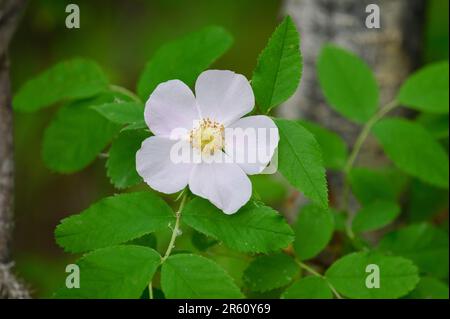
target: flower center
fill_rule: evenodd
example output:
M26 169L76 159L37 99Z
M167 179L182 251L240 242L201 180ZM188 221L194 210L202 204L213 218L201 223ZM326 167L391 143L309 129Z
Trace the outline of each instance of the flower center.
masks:
M190 139L191 145L195 148L199 150L203 153L212 155L217 151L223 150L224 144L224 127L223 125L208 118L205 118L200 121L199 125L190 132Z

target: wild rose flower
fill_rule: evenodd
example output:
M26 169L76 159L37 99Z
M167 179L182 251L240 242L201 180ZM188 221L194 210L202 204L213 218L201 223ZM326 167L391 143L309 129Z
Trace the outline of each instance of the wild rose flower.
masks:
M270 162L279 141L278 129L272 119L262 115L242 117L254 108L254 95L249 82L244 76L231 71L219 70L207 70L198 77L195 86L195 96L188 86L179 80L172 80L159 84L146 103L144 115L146 123L154 135L144 140L136 156L136 166L139 174L150 187L160 192L169 194L178 192L188 185L191 192L208 200L227 214L233 214L250 199L252 192L252 185L247 175L260 174ZM174 155L180 150L186 154L198 155L196 160L175 160ZM266 154L256 159L248 154Z

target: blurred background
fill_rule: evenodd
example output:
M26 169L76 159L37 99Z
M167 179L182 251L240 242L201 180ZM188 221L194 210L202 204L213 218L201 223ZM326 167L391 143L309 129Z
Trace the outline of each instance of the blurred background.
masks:
M140 71L156 49L162 44L179 36L207 25L221 25L233 34L235 41L232 47L214 66L218 68L231 69L250 77L255 66L257 57L283 13L284 4L277 0L202 0L188 1L170 0L74 1L35 0L29 1L25 14L15 35L10 50L12 86L14 92L29 78L59 61L77 56L91 58L99 63L109 76L111 82L134 90ZM66 264L76 258L62 252L55 244L53 231L62 218L79 212L97 200L115 192L105 174L104 159L100 159L83 171L72 175L61 175L50 172L42 163L40 149L44 130L54 114L56 107L29 114L15 114L15 151L16 173L14 255L18 273L30 286L33 297L50 297L52 293L64 280ZM448 0L443 0L426 1L425 27L421 47L421 64L448 58ZM255 186L263 199L271 205L277 206L289 200L289 196L282 182L275 180L260 181L258 176ZM65 24L65 6L70 3L76 3L80 6L81 29L66 29Z

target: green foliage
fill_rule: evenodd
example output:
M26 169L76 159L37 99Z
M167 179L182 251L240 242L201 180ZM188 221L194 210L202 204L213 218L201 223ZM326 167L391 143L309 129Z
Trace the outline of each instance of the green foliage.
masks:
M255 291L262 292L271 290L285 286L291 282L294 277L299 271L299 269L293 258L283 253L279 253L271 255L264 255L256 257L250 264L244 273L243 280L245 284L250 290Z
M144 107L141 103L135 102L123 102L119 103L107 103L93 106L93 109L98 112L107 119L114 123L121 124L126 124L142 122L145 119L143 118L144 112Z
M294 226L295 235L296 235L294 243L294 249L300 260L305 260L313 258L318 254L326 247L332 236L334 229L334 217L328 209L320 207L316 205L309 205L302 208L299 214L297 221Z
M278 147L278 169L292 185L301 191L314 202L324 207L328 207L328 197L327 182L325 176L325 170L322 164L322 156L320 147L312 134L296 122L282 119L275 119L275 122L279 129L280 139Z
M357 252L345 256L335 262L325 273L326 277L335 288L343 295L350 298L398 298L404 296L413 289L419 280L417 267L409 260L401 257L387 256L372 252ZM380 272L380 287L375 289L368 289L366 283L369 273L366 272L366 267L371 264L378 265Z
M126 101L127 97L117 93L107 92L100 95L94 98L75 101L64 106L60 109L53 120L45 131L42 149L42 155L45 165L50 169L60 173L72 173L84 168L94 161L97 156L108 144L119 131L120 127L116 124L112 123L104 118L95 111L90 106L116 100L122 100Z
M200 232L224 242L229 247L236 250L244 252L265 253L282 249L292 242L294 238L292 230L281 215L271 208L255 202L250 202L233 215L226 215L208 201L199 198L195 198L186 206L183 212L183 221L190 226Z
M318 58L317 67L319 81L325 97L330 106L342 115L349 119L359 123L366 122L376 112L379 98L379 92L376 80L372 72L366 63L352 53L338 47L330 45L326 45L322 50Z
M242 298L243 296L239 289L228 274L220 267L215 263L207 258L191 254L178 254L169 257L163 264L161 272L161 285L166 298L186 298L193 299L210 298L214 299L219 298Z
M322 156L325 168L339 170L343 169L345 163L347 159L348 153L346 144L344 140L336 133L324 128L317 124L304 120L300 120L299 123L314 135L315 138L319 144L322 151Z
M408 206L409 220L412 222L421 222L426 221L433 217L439 213L445 211L446 207L448 208L448 191L422 182L418 180L414 179L409 186L409 202Z
M399 194L403 189L406 182L405 177L399 172L395 170L389 169L376 170L362 167L354 167L349 174L349 179L352 190L359 202L363 205L371 204L373 202L377 200L382 200L394 202L397 201Z
M383 238L379 244L379 249L382 251L405 257L413 261L419 268L423 272L439 278L444 278L448 277L449 269L449 245L448 234L441 230L431 225L423 223L421 224L410 225L390 233Z
M423 68L409 77L400 89L397 99L402 105L421 111L432 113L449 113L449 66L448 61L432 64Z
M281 298L284 299L332 299L333 297L332 293L327 282L324 278L313 276L309 276L302 278L293 284L282 294Z
M63 100L85 98L93 96L105 90L108 84L108 80L100 68L95 62L88 60L78 58L59 63L25 83L18 91L13 100L13 106L16 111L27 112L33 112Z
M416 118L416 122L423 126L425 128L431 133L433 137L437 139L448 138L449 134L449 119L448 114L442 115L444 114L436 114L422 113Z
M199 74L229 49L233 41L232 37L227 31L220 27L214 26L210 26L164 45L159 48L147 64L139 80L137 90L139 96L144 100L146 100L159 83L174 79L178 79L189 85L193 84Z
M91 298L139 298L153 276L159 265L161 260L159 254L153 249L140 246L129 245L104 248L92 252L84 256L76 262L80 270L80 287L69 289L65 287L59 289L56 293L56 298L74 298L78 299Z
M106 164L108 176L115 187L121 189L133 186L141 182L142 178L138 174L136 170L136 153L140 147L144 139L150 136L148 132L141 130L129 130L127 131L123 131L112 144Z
M382 200L376 200L359 210L352 222L352 227L355 232L364 232L376 230L385 226L392 222L397 218L400 213L400 209L399 205L393 202Z
M422 277L416 287L407 297L411 299L449 299L449 289L448 285L434 278L430 277Z
M397 118L389 118L379 122L373 127L373 132L382 145L386 153L398 168L409 174L433 185L441 187L448 188L449 178L449 158L445 151L439 143L435 141L429 132L419 125L408 120Z
M252 85L257 103L260 109L264 113L268 113L272 108L288 99L295 91L300 81L302 69L302 65L299 44L300 36L292 19L288 15L275 30L266 46L259 56L256 68L252 78Z
M103 199L93 205L78 215L74 215L63 220L60 225L56 228L55 235L57 243L67 251L74 252L81 252L122 243L155 231L168 228L168 226L173 220L173 215L169 206L161 199L152 193L144 192L123 194Z

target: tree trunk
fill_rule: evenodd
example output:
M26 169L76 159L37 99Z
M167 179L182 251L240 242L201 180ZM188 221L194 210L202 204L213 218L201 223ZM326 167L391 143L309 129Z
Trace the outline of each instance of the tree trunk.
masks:
M292 16L301 34L301 47L303 58L303 72L300 87L292 98L279 109L280 115L290 118L301 118L314 121L338 133L351 145L360 131L360 127L346 120L330 108L325 102L317 79L315 63L320 50L325 43L331 42L352 51L366 61L374 71L380 87L381 96L380 100L382 105L393 99L398 88L406 77L419 64L423 24L425 0L285 0L283 11ZM358 164L371 165L380 165L385 159L374 140L369 138L362 149L358 160ZM366 6L371 3L379 5L381 21L379 29L368 29L365 25L366 16L370 13L365 12ZM334 174L330 174L330 193L335 197L340 195L342 180L341 176Z
M9 76L8 49L9 43L25 4L25 1L19 0L0 0L0 298L30 298L29 293L22 283L16 278L12 271L13 262L11 256L11 247L13 223L14 168L13 151L13 121L11 105L11 96Z

